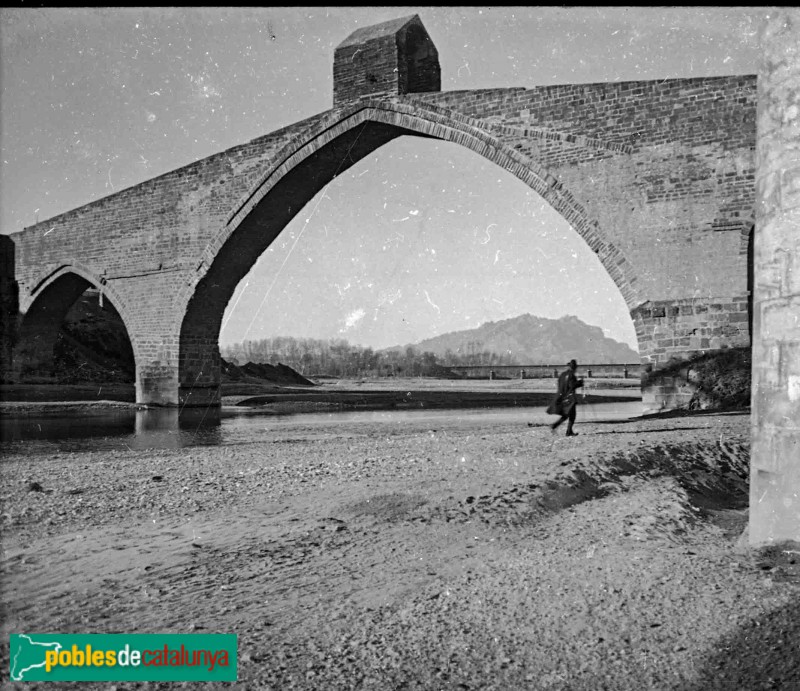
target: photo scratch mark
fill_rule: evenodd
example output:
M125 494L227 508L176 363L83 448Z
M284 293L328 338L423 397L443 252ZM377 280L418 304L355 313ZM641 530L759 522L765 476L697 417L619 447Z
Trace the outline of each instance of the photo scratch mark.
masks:
M333 283L336 288L340 297L342 297L346 291L350 289L352 287L350 282L349 282L343 287L345 288L340 287L338 283Z
M486 245L491 240L491 236L489 230L489 229L498 224L495 223L491 223L486 227L485 231L486 235L486 239L480 242L482 243L479 244Z
M441 314L441 311L439 307L434 303L432 301L427 291L425 289L424 293L429 304L436 309L439 314Z
M227 317L223 323L221 329L224 329L228 321L235 311L237 305L238 305L239 301L246 291L249 285L249 280L247 280L244 287L237 298L232 308L229 312Z

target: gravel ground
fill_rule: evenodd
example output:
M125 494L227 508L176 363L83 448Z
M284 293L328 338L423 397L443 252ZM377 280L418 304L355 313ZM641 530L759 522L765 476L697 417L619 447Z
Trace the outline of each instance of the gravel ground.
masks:
M424 689L705 690L800 689L800 575L793 548L754 552L736 546L746 522L749 417L747 413L578 423L579 437L552 436L547 428L476 423L468 428L446 422L390 423L286 424L264 440L172 450L85 452L32 456L7 452L2 461L3 607L2 666L7 670L9 632L214 632L239 634L239 681L223 689ZM115 688L173 688L182 684L126 683ZM113 688L77 682L60 688Z

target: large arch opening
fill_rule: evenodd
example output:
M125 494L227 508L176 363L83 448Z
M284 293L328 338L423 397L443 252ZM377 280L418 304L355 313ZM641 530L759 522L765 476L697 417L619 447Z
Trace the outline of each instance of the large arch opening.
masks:
M293 218L333 179L378 148L403 135L441 139L466 147L520 179L558 212L583 239L613 281L628 308L636 302L633 270L614 246L603 236L598 224L587 217L583 209L556 179L478 130L442 117L426 119L403 112L377 112L366 108L346 116L341 121L327 125L292 147L241 205L217 240L210 244L204 258L207 270L189 299L181 331L179 370L181 404L196 405L218 402L219 368L220 361L218 340L225 310L236 288L258 259Z
M219 342L224 361L286 363L304 375L341 374L341 367L326 372L319 361L327 356L324 342L332 340L375 351L424 342L443 364L461 366L466 347L452 342L453 356L444 361L443 344L430 339L495 323L495 331L476 333L468 347L474 356L488 349L498 357L469 358L472 364L523 365L561 362L545 340L537 346L536 328L544 339L549 329L570 326L534 320L558 320L569 315L603 330L603 336L634 348L622 362L638 363L635 329L624 300L595 255L560 216L536 194L505 171L470 150L450 142L402 136L379 148L324 188L265 251L238 286L225 311ZM608 341L594 341L593 357L575 353L581 363L605 363L617 352ZM585 350L589 342L572 342L575 350ZM517 335L504 343L506 330ZM309 348L317 354L312 365Z
M114 384L117 390L106 389L106 398L120 397L124 400L134 400L135 367L133 347L123 318L103 288L70 267L63 267L41 283L29 308L22 317L14 349L14 378L20 383L65 385L98 384Z

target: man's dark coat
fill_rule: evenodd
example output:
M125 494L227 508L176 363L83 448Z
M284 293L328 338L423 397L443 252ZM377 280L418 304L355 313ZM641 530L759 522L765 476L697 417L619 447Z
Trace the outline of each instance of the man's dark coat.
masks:
M559 375L557 393L547 410L548 414L568 416L577 403L576 389L582 385L582 380L578 379L572 369L568 368Z

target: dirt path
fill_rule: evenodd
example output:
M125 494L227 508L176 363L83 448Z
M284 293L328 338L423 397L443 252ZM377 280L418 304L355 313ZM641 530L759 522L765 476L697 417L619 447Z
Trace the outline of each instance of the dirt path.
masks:
M288 424L264 441L170 451L53 454L48 457L10 456L2 464L4 614L2 664L8 670L8 632L218 632L239 634L239 682L224 689L719 689L800 688L796 659L800 648L800 578L787 553L769 561L733 549L745 522L749 415L735 414L604 424L579 422L579 438L551 437L546 428L476 425L472 429L367 423L320 427ZM165 684L117 684L117 688L174 688ZM45 491L28 491L34 481Z

